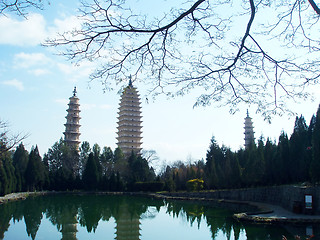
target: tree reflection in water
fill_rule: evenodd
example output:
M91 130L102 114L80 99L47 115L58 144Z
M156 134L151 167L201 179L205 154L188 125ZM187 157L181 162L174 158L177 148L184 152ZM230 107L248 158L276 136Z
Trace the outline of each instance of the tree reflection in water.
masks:
M267 225L242 224L232 219L232 213L246 210L241 209L239 205L232 205L224 206L221 204L215 206L211 203L205 203L201 204L188 201L165 201L157 199L140 197L112 195L86 195L58 194L47 196L31 197L23 201L18 201L0 205L0 239L4 239L5 232L10 230L10 220L14 223L24 220L27 235L35 240L44 215L54 225L61 234L61 240L76 240L79 226L85 227L88 233L95 232L99 225L99 221L109 222L112 218L116 223L115 232L115 239L120 240L127 239L138 240L142 238L141 234L141 219L150 219L155 218L161 208L165 208L167 213L174 218L182 218L192 226L196 224L199 229L201 221L205 221L211 232L212 239L217 239L218 233L223 233L225 239L233 239L237 240L241 239L241 233L245 233L247 239L281 239L281 235L285 235L289 238L296 234L304 235L305 226L289 226L283 227ZM314 226L314 234L318 236L319 226Z

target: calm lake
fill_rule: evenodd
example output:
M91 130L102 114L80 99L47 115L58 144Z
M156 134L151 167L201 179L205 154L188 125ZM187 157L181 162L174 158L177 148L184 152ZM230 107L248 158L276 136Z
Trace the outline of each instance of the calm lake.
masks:
M59 195L54 195L31 197L23 201L17 201L0 205L0 239L11 240L37 239L54 240L58 239L69 240L117 239L144 240L175 240L179 239L183 240L194 239L208 240L213 239L219 240L226 239L242 240L247 239L254 240L277 239L281 240L283 234L290 240L297 234L304 237L312 231L316 237L311 239L318 239L319 226L291 225L278 226L246 223L240 223L232 218L233 213L245 211L244 206L236 205L220 205L209 203L186 201L167 201L143 197L110 195Z

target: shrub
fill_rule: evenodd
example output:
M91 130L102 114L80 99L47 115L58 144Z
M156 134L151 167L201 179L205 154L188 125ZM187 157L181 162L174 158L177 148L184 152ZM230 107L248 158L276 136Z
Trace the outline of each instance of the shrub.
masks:
M191 179L193 180L188 180L186 184L188 192L189 191L198 191L202 190L204 185L204 181L201 179Z
M164 187L164 183L162 182L136 182L134 185L134 190L137 191L153 192L162 191Z

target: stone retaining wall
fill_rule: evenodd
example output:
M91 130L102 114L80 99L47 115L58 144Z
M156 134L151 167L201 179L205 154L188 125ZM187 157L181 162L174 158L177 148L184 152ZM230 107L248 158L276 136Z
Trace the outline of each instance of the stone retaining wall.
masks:
M187 195L191 197L221 199L243 201L247 201L260 202L278 205L286 209L297 213L312 214L320 214L320 187L309 187L295 186L289 185L291 186L279 186L271 187L251 188L246 189L224 190L218 190L209 192L177 193L172 193L169 195L176 196L183 196ZM305 209L305 197L306 193L312 195L313 203L312 209Z

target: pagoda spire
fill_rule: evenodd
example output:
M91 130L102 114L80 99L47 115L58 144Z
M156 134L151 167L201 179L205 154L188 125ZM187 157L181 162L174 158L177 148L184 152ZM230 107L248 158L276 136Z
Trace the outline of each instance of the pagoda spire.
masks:
M79 99L76 94L77 94L76 87L74 87L73 94L73 96L69 98L69 102L67 112L68 112L66 118L67 120L65 126L65 131L63 134L65 135L65 139L64 141L70 146L74 147L78 149L80 144L80 140L79 139L80 133L79 129L81 125L80 126L79 122L81 118L79 115L80 111L79 108L80 104L79 103Z
M136 154L140 154L141 148L142 133L141 128L142 128L141 123L142 125L141 117L142 119L141 113L140 98L137 90L132 84L132 80L130 75L129 80L129 84L124 90L121 95L118 120L117 135L118 135L117 140L118 140L117 145L123 152L127 156L131 155L132 150Z
M244 131L245 136L244 141L245 139L245 145L244 143L245 149L247 149L253 144L255 140L254 135L252 119L249 115L249 112L247 108L247 115L245 119L245 127L244 125L245 133Z
M130 74L129 79L129 85L127 86L132 87L133 87L132 80L132 76Z
M73 96L76 97L77 89L76 91L76 86L74 87Z

